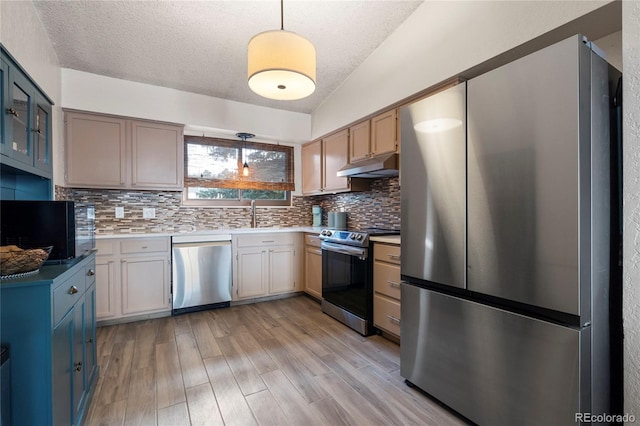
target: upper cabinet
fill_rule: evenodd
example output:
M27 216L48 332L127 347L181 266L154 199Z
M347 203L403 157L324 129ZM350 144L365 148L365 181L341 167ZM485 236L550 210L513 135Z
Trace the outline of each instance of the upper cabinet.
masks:
M337 171L349 163L349 130L345 129L321 139L302 145L302 189L303 195L313 195L361 190L367 189L369 183L363 180L337 176Z
M183 190L183 126L171 124L131 119L116 116L69 111L65 111L66 149L66 166L65 181L67 186L93 188L174 190Z
M376 155L397 152L398 146L397 109L392 109L362 122L357 123L349 128L349 141L350 163L356 163Z
M38 87L10 56L3 48L1 58L0 74L2 81L2 85L0 89L2 112L0 120L0 126L2 134L2 140L0 144L0 152L3 156L1 161L13 167L51 180L52 175L51 146L52 125L51 112L53 103Z
M371 130L371 124L370 120L366 120L350 127L349 132L349 141L350 161L355 162L369 158L371 150L370 146Z
M312 194L321 192L322 188L322 140L316 140L302 146L301 150L302 162L302 190L303 194Z
M346 177L337 177L337 172L349 162L349 148L348 141L349 135L348 130L344 130L325 137L322 142L324 164L323 173L323 186L322 190L325 192L342 192L350 190L350 179Z
M398 143L397 110L394 109L378 115L371 119L371 155L377 155L387 153L397 152L399 144Z

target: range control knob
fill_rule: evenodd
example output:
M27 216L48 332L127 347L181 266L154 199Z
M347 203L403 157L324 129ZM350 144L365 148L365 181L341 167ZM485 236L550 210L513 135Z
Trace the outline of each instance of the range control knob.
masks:
M331 231L327 230L325 235L328 236L330 236L334 233Z
M352 233L349 235L349 237L351 240L355 240L356 238L356 234Z
M358 241L362 241L363 239L363 235L361 234L357 234L356 238Z

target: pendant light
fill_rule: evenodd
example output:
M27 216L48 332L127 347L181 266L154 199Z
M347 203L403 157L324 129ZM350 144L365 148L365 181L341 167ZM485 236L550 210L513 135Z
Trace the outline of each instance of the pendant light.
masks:
M281 0L281 29L268 31L257 34L248 43L248 84L252 91L259 95L270 99L281 100L293 100L305 98L315 91L316 70L316 53L314 45L307 39L293 32L284 30L283 17L283 0Z
M235 135L243 140L243 151L242 149L243 156L243 160L244 158L244 153L246 145L246 139L255 137L255 135L250 133L240 132ZM245 160L242 167L242 175L246 177L247 176L249 175L249 166L246 160Z

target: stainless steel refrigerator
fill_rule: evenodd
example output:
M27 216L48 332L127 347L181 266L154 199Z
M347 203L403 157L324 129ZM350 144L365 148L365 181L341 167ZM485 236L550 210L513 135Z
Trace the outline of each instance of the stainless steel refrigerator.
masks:
M610 204L609 124L607 63L581 36L574 36L401 109L402 219L401 376L467 418L481 425L574 425L581 413L600 414L609 413L609 328L608 317Z

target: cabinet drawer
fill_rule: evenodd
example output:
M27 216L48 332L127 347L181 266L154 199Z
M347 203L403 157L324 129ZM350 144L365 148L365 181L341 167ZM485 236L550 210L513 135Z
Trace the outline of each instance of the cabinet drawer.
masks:
M377 294L374 297L374 326L383 329L400 337L400 312L401 310L399 302Z
M376 243L374 246L374 259L382 261L396 264L400 265L400 246Z
M54 290L53 302L54 318L54 324L57 324L80 298L85 294L85 269L83 268L75 273L70 279L66 281L55 289Z
M136 238L134 239L121 240L120 245L120 250L122 254L135 254L157 252L169 252L169 238Z
M114 255L116 242L113 240L100 240L96 239L97 256L107 256Z
M280 245L295 244L295 233L270 234L264 234L260 233L260 234L243 235L237 236L237 247L244 247L267 246Z
M309 246L320 247L321 245L322 240L316 235L312 234L305 234L304 239L304 243Z
M392 264L382 263L378 261L374 261L374 270L373 274L374 282L374 291L380 293L384 294L390 297L400 300L400 267Z

